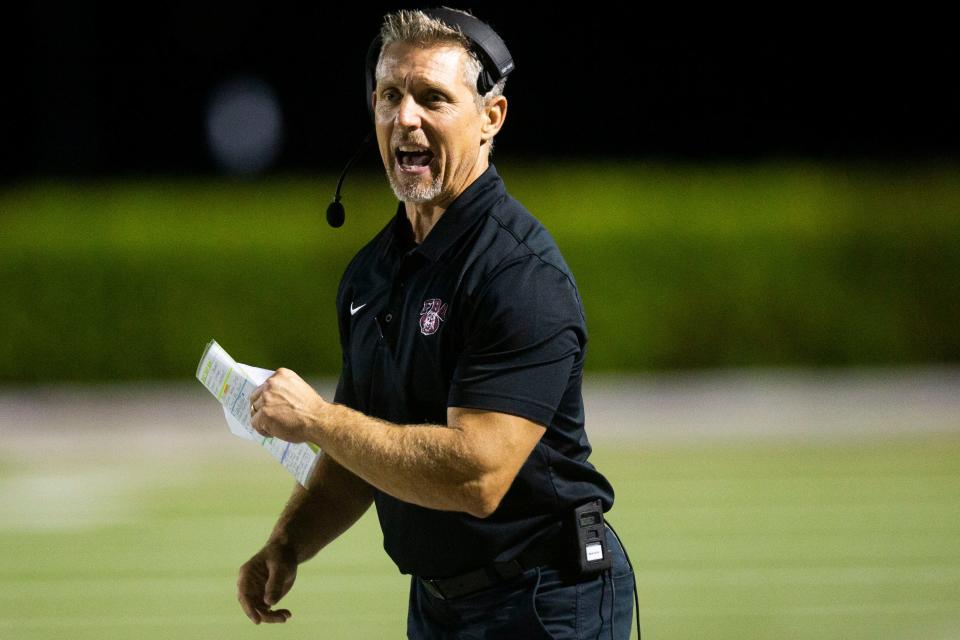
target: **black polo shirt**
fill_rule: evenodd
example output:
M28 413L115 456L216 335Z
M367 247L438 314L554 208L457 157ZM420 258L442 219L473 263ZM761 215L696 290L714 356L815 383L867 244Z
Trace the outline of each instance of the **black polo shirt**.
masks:
M513 556L578 503L601 497L606 511L613 505L613 488L587 459L591 450L585 431L581 384L587 334L583 308L573 276L548 231L508 192L492 163L447 209L420 245L416 245L402 201L391 221L350 261L341 281L336 299L344 363L334 401L381 419L400 424L429 423L445 425L448 406L483 409L521 416L548 427L495 512L483 520L463 512L434 510L404 502L374 488L374 495L386 550L402 572L427 577L447 577Z

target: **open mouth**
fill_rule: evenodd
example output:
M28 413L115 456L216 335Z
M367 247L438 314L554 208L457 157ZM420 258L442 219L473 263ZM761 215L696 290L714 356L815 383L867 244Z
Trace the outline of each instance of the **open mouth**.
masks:
M404 151L397 148L396 153L397 161L400 166L413 168L418 167L426 167L434 157L433 152L428 149L420 149Z

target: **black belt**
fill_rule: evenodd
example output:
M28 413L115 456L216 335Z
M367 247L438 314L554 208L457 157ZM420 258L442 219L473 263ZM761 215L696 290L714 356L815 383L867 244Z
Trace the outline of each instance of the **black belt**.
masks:
M532 544L521 552L512 560L501 562L496 562L484 567L455 576L444 578L418 578L428 592L435 597L443 600L455 598L473 593L516 577L525 571L534 567L545 565L560 567L565 566L565 536L561 535L559 525L555 531Z

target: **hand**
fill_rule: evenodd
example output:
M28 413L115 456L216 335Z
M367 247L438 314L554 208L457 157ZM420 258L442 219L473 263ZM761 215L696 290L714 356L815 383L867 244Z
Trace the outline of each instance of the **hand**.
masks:
M278 368L275 373L256 389L250 396L251 404L253 410L251 424L256 431L266 437L276 437L286 441L296 443L310 441L313 429L319 415L327 404L297 373L285 368Z
M294 552L278 544L269 543L241 567L237 583L238 591L237 597L245 613L255 624L285 622L293 615L288 609L271 609L291 588L296 577L297 564Z

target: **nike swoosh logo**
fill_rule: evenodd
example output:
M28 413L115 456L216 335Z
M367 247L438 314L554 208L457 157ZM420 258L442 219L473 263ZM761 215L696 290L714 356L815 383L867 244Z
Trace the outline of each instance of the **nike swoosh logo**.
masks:
M368 304L366 303L365 303L356 308L353 306L353 302L351 302L350 309L351 316L355 315L358 312Z

